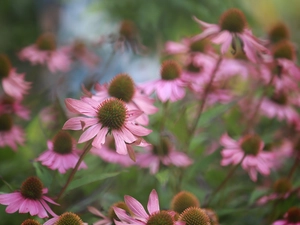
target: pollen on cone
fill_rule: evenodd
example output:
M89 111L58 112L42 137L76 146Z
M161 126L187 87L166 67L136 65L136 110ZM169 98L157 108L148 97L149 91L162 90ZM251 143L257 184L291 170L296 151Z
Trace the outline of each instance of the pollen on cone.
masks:
M200 207L200 203L196 196L189 192L185 191L182 191L180 192L174 196L171 202L171 209L176 212L181 213L186 209L190 207Z
M83 225L83 222L78 215L75 214L70 212L67 212L63 214L59 217L59 220L54 224L57 225Z
M110 95L111 96L121 100L125 102L129 102L131 101L135 91L134 83L131 77L127 74L120 74L116 76L115 76L111 82L110 83L108 88L108 92Z
M195 207L189 207L191 208L187 208L183 213L182 212L179 218L179 221L183 221L186 222L186 225L210 225L210 220L208 216L205 212L205 211L199 208Z

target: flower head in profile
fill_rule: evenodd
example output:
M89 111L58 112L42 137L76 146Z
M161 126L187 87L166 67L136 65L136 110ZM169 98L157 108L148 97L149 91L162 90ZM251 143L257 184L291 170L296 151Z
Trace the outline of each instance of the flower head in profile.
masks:
M207 214L204 210L198 207L189 207L182 212L179 217L179 221L185 222L183 223L186 225L211 225L209 216Z
M158 110L153 104L154 100L149 97L141 92L139 88L135 86L134 82L128 74L122 73L114 77L110 83L102 85L98 84L95 85L95 89L96 93L91 97L100 102L101 102L111 97L113 97L121 100L125 103L128 110L139 110L143 112L140 116L136 118L136 122L142 125L148 125L149 121L148 115L155 114Z
M19 52L19 58L22 60L26 60L30 61L34 65L39 64L43 65L46 64L51 72L54 73L59 71L63 72L67 72L70 68L71 61L66 49L62 48L57 48L56 41L54 35L49 33L45 33L40 36L35 43L23 49Z
M88 225L88 223L84 223L79 216L71 212L66 212L59 216L56 216L53 218L44 223L44 225L69 225L67 224L74 225Z
M79 155L80 153L78 149L76 149L76 143L75 141L68 132L64 131L59 131L55 136L52 141L48 141L47 143L48 149L37 158L36 160L41 162L43 166L44 165L53 170L57 170L62 174L66 173L67 170L75 167L79 159ZM79 167L79 169L87 168L86 164L82 162Z
M270 170L273 164L273 153L263 151L264 145L263 141L261 140L259 136L252 134L247 135L236 141L231 138L226 134L223 134L220 140L221 144L224 148L221 152L222 157L221 165L226 166L231 164L236 165L242 161L242 168L247 171L252 181L257 181L257 172L261 173L261 174L266 176L270 174Z
M65 100L66 105L70 112L82 114L86 117L75 117L70 119L64 124L63 129L68 130L68 129L75 130L85 130L77 142L82 143L92 139L92 146L100 149L106 141L106 137L109 133L114 137L117 153L125 155L128 153L126 143L141 142L141 137L148 135L152 131L132 122L143 113L139 110L127 110L127 109L123 101L113 98L108 99L100 103L92 98L85 97L80 100L72 99L69 98Z
M122 222L115 221L116 225L128 224L135 225L157 224L172 225L184 225L184 222L175 221L174 217L175 213L173 212L161 211L160 209L158 197L156 190L152 190L150 194L147 206L148 214L140 202L134 198L130 196L125 196L124 199L126 204L131 212L132 212L133 216L128 215L125 210L121 209L117 207L114 207L114 210L117 216Z
M181 99L185 96L185 90L186 84L183 80L181 76L181 74L182 74L180 65L175 61L171 60L167 60L162 63L161 70L160 75L161 73L161 79L144 83L140 85L140 86L144 92L148 95L153 94L151 93L155 92L159 100L163 102L169 101L173 102L177 101Z
M16 151L18 146L16 145L23 145L25 140L24 137L24 132L19 126L15 125L14 126L13 116L12 118L11 114L5 113L4 114L0 114L0 147L8 146L12 148L15 152Z
M48 197L44 195L48 192L48 189L43 187L43 184L38 177L28 177L22 184L20 190L12 193L6 194L0 194L0 204L7 205L6 213L13 213L17 211L20 213L30 213L31 217L36 215L41 218L48 217L48 213L53 216L57 216L51 209L48 205L47 202L57 205L59 205Z
M274 225L300 225L300 208L298 207L293 207L289 209L284 216L284 219L282 220L278 220L271 224Z
M257 60L257 53L267 52L267 49L263 46L263 42L254 36L249 28L247 28L247 22L245 16L241 10L233 8L228 10L223 13L220 19L219 24L211 24L207 23L195 18L196 22L200 24L205 30L200 34L195 36L192 40L200 40L206 38L210 39L213 43L217 44L221 44L221 51L224 55L228 50L231 45L235 51L236 49L236 41L240 41L240 44L245 54L251 61L256 62Z
M30 89L30 83L24 80L25 76L24 74L18 74L14 68L13 68L9 59L6 55L2 54L0 54L0 84L2 84L2 88L6 94L18 100L22 100L25 94L27 94L29 89Z
M0 112L3 113L14 114L23 119L28 120L30 117L30 113L29 109L28 109L21 104L21 100L16 99L8 95L5 95L0 98Z
M158 172L160 164L162 163L163 165L168 166L173 165L179 167L186 167L192 164L192 161L185 153L175 150L175 148L170 146L170 143L165 139L161 139L160 143L156 145L154 145L147 147L147 151L143 153L139 153L137 156L137 163L140 167L145 168L149 168L151 174L154 174Z

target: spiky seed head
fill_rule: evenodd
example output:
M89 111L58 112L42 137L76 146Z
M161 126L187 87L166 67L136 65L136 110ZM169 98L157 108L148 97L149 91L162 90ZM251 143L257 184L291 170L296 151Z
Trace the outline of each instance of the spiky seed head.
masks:
M63 213L61 216L60 215L58 221L54 224L57 225L83 225L83 222L79 216L71 212L65 212L67 213Z
M53 151L60 154L68 154L72 152L73 148L74 145L73 140L71 136L68 132L64 131L60 131L54 136L53 141Z
M181 74L181 68L179 64L176 61L172 60L167 60L163 62L161 68L161 78L164 80L173 80L179 78Z
M135 91L134 83L132 79L128 74L123 73L114 77L112 81L111 81L109 85L108 90L109 95L116 98L128 103L129 102L131 101L134 95Z
M121 128L124 124L126 119L127 111L126 107L123 101L114 98L110 98L102 102L99 107L98 112L98 117L99 121L104 127L108 127L109 129L113 129L117 130Z
M249 135L244 136L241 142L241 147L243 151L244 151L246 155L253 155L255 156L260 152L261 148L262 141L258 135L253 134L249 134Z
M213 225L219 225L218 217L215 211L211 209L207 208L203 208L202 210L204 210L204 211L208 216L210 220L210 224Z
M197 197L193 194L189 192L185 191L182 191L180 192L174 196L171 202L171 209L176 212L181 213L186 209L190 207L200 207L200 203Z
M4 54L0 54L0 80L4 79L2 78L7 78L9 76L11 69L12 68L11 63L8 57Z
M224 12L221 16L219 23L221 30L226 30L233 33L242 33L246 27L247 26L247 22L245 16L241 10L234 8L233 8Z
M150 215L150 216L146 224L147 225L172 225L174 224L174 220L170 214L166 211L161 211Z
M154 154L158 156L167 156L169 154L170 150L170 148L168 140L165 138L161 138L160 142L158 143L160 144L154 145L153 146L153 150L152 148L153 154Z
M286 40L282 40L273 45L272 49L271 50L274 58L277 59L284 58L282 59L294 60L295 56L295 49L294 45L290 42Z
M288 192L292 189L292 185L290 181L288 181L290 180L286 178L282 178L278 180L274 183L273 187L274 191L275 192L279 194L284 194Z
M11 115L9 114L1 114L0 117L0 133L1 131L3 132L11 130L11 129L13 126L13 119Z
M202 69L202 67L201 66L197 66L192 62L190 62L186 67L185 66L186 70L192 73L200 73Z
M290 33L288 27L282 22L278 22L272 26L268 33L269 38L272 43L276 43L283 40L288 40L290 37Z
M20 189L22 196L23 196L30 199L37 200L42 198L43 190L43 184L39 178L35 177L29 177L23 182L21 186L21 191Z
M296 207L293 207L289 209L287 213L287 219L289 223L294 224L292 223L296 224L300 222L300 208Z
M125 202L122 201L114 203L109 209L108 212L108 219L109 217L112 222L115 220L120 221L120 219L119 219L114 211L113 207L115 207L120 208L124 210L129 214L131 214L131 212L127 205L126 206Z
M44 33L46 34L42 34L38 39L37 38L36 45L39 50L48 51L52 51L56 49L56 45L55 36L53 34L49 33Z
M32 219L28 219L24 221L23 221L21 225L42 225L37 221Z
M123 20L120 25L120 27L119 32L121 36L125 37L125 39L130 39L134 38L137 34L137 30L134 22L130 20Z
M190 207L188 208L182 212L179 218L179 221L183 221L186 222L186 225L210 225L210 220L205 211L197 207Z

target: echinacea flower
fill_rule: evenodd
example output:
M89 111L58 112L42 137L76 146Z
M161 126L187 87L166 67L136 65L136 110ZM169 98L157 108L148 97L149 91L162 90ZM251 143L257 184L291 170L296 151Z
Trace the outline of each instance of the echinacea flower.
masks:
M17 144L22 145L23 145L25 140L24 137L24 131L18 126L14 125L13 119L11 115L6 113L2 114L0 114L0 147L8 146L12 148L15 152L17 149Z
M60 71L63 72L67 72L70 68L71 61L69 56L67 52L67 48L57 48L54 36L49 33L47 33L40 36L35 43L21 50L18 57L22 60L26 60L30 61L33 65L40 64L42 65L47 64L49 70L53 73Z
M19 100L7 95L5 95L1 98L0 99L0 111L1 113L14 114L23 119L28 120L30 117L30 113L29 109L28 109L21 104L21 100Z
M71 212L66 212L59 216L56 216L53 218L44 223L44 225L57 225L64 224L81 225L88 225L88 223L84 223L79 216Z
M140 86L144 92L148 95L153 94L151 93L155 92L159 100L163 102L169 101L171 102L175 102L181 99L185 96L185 87L187 86L185 82L183 81L181 73L181 68L177 62L172 60L166 60L168 61L164 61L161 67L161 79L153 81L151 81L141 84Z
M149 168L151 174L154 174L158 172L160 164L161 163L166 166L175 165L173 166L180 167L186 167L192 164L193 161L184 153L176 150L172 147L170 145L165 139L162 139L159 145L152 145L151 147L147 148L147 151L143 153L139 153L137 156L137 163L140 167L145 168Z
M243 137L236 141L228 136L227 134L223 134L220 140L221 144L224 148L221 152L222 157L221 165L226 166L231 164L235 165L241 162L242 168L248 172L251 179L254 183L257 179L257 171L266 176L270 174L270 170L273 164L273 153L263 151L264 145L263 141L256 135L252 135L250 134Z
M77 142L82 143L92 139L92 146L100 149L105 142L107 134L112 134L114 138L116 147L116 151L120 154L127 155L127 150L126 143L140 142L141 136L147 136L152 131L132 122L135 119L143 113L139 110L132 110L128 111L124 103L120 100L113 98L108 99L100 103L92 98L85 97L80 100L72 99L69 98L65 100L66 105L70 112L83 114L83 115L88 117L75 117L70 119L64 124L63 129L80 130L85 130Z
M72 138L70 134L65 131L59 131L55 136L52 141L47 142L48 149L37 158L36 160L41 162L41 164L53 170L58 170L62 174L66 173L67 170L75 167L79 159L79 155L80 153L78 149L76 149L76 141ZM86 164L82 161L78 169L83 169L87 168Z
M3 89L6 94L18 100L21 100L28 91L30 88L30 83L25 81L24 79L25 75L23 74L18 74L14 68L12 68L11 63L7 56L3 54L0 54L0 80Z
M27 220L23 221L21 225L41 225L38 221L31 219L25 219Z
M206 38L210 39L213 43L217 44L221 44L221 53L224 54L226 53L231 45L234 49L236 47L233 43L237 40L241 42L241 45L245 54L251 61L256 62L257 60L257 52L267 52L267 49L262 45L263 41L260 40L254 36L249 28L247 28L247 22L243 12L235 8L233 8L228 10L223 13L220 19L219 24L211 24L207 23L195 18L195 21L201 25L205 29L201 34L197 35L193 38L194 41L199 40Z
M120 220L115 213L114 210L115 207L120 208L124 210L129 214L130 214L130 211L125 202L121 201L113 204L109 209L107 213L107 216L104 215L98 210L94 207L89 206L88 209L91 213L101 218L100 220L92 224L95 225L113 225L115 224L114 221L120 221Z
M196 225L194 224L201 225L211 225L209 216L208 216L204 210L198 207L189 207L181 213L178 220L184 222L183 224L186 225Z
M160 211L158 196L156 191L152 190L149 196L147 207L149 215L145 210L141 203L134 198L130 196L125 196L124 199L126 204L131 212L132 212L133 216L129 216L126 211L117 207L114 207L114 210L117 216L121 221L121 222L115 220L115 224L118 225L128 224L135 225L157 224L172 225L184 225L184 222L175 221L174 218L175 213L164 211Z
M281 178L274 183L273 188L273 193L263 196L257 200L257 204L259 205L263 205L270 201L278 199L285 199L289 197L292 190L292 185L288 178Z
M113 97L124 101L128 110L139 110L143 112L137 119L136 117L136 122L142 125L148 125L149 121L148 115L155 114L158 110L153 104L154 100L149 97L141 92L141 91L137 86L136 88L134 82L128 74L122 73L114 77L112 81L108 84L101 85L97 83L95 87L96 94L91 97L100 102L101 102L111 97Z
M43 187L43 183L36 177L28 177L22 184L20 190L12 193L6 194L0 194L0 204L7 205L6 209L6 213L13 213L17 211L20 213L30 213L31 217L37 215L38 217L43 218L48 217L48 213L53 216L57 216L51 209L48 205L47 202L57 205L59 205L48 197L44 195L48 192L48 189Z
M180 214L185 210L190 207L200 207L200 203L198 199L195 195L190 192L186 191L181 191L175 195L172 199L171 204L171 210L172 210Z
M93 147L92 147L90 153L99 156L102 160L108 162L108 163L112 163L120 165L124 167L128 167L134 165L134 161L133 161L125 155L118 154L116 151L116 148L114 138L113 140L112 136L108 136L107 139L106 143L103 145L102 145L101 149Z
M300 208L296 207L293 207L289 209L284 216L284 219L282 220L278 220L271 224L274 225L300 225Z

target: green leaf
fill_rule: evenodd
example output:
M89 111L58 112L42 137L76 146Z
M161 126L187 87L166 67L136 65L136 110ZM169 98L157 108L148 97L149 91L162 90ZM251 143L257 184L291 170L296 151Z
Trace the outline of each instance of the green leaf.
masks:
M74 189L91 183L94 182L106 179L106 178L110 178L116 176L120 174L120 172L114 172L112 173L106 173L99 175L97 173L90 175L84 175L84 176L80 178L75 180L68 186L67 191L73 190Z
M50 187L51 183L52 183L53 177L51 173L51 171L37 162L34 162L32 163L35 169L37 177L39 177L42 182L43 183L45 187Z

